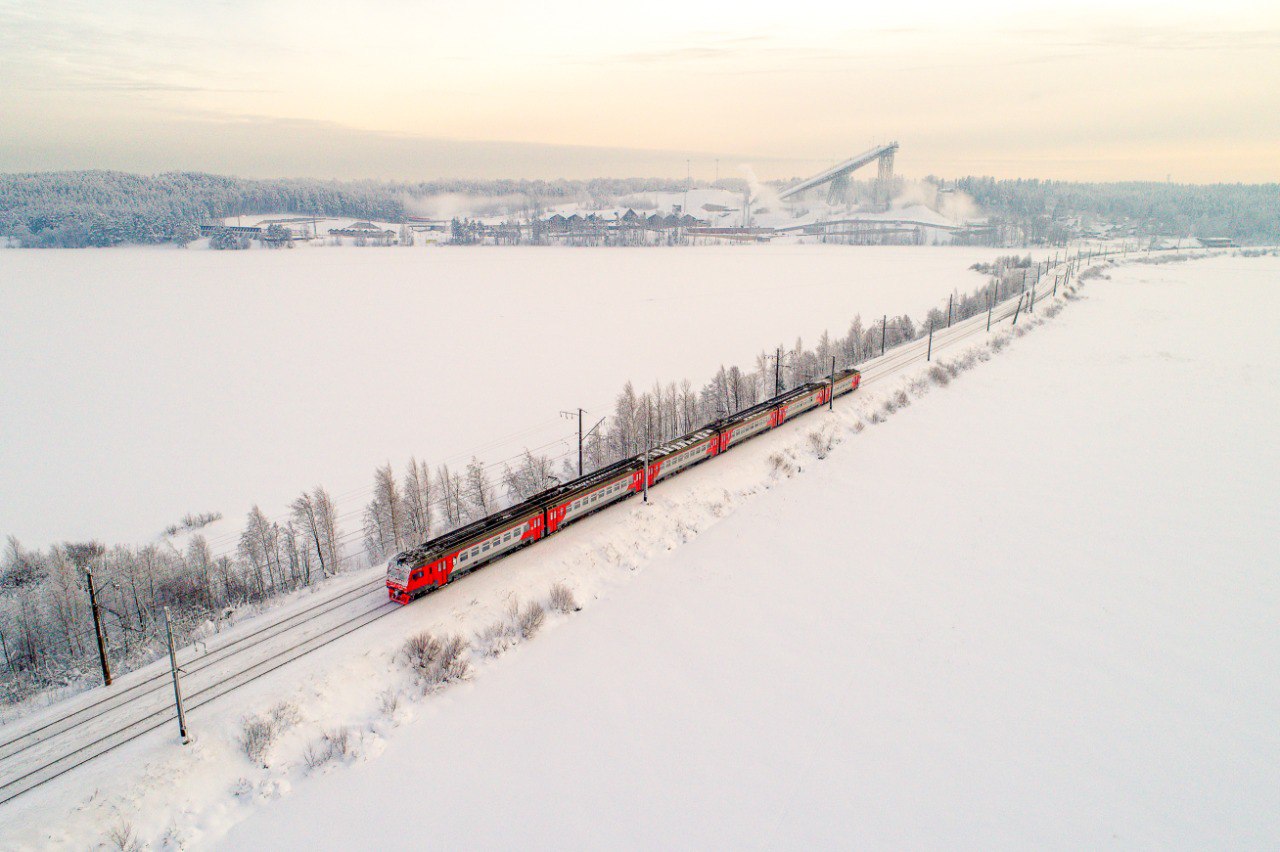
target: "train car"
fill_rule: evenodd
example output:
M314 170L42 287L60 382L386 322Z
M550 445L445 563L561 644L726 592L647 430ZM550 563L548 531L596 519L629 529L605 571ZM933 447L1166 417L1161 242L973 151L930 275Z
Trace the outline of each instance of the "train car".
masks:
M539 539L546 534L543 506L535 500L526 501L430 540L391 559L387 567L387 587L390 600L403 604L491 561Z
M634 493L634 484L642 478L643 464L633 456L544 492L534 497L545 509L547 534L553 533L570 523Z
M856 369L850 368L841 371L837 371L835 375L834 386L834 396L839 396L851 392L859 387L861 379L861 373Z
M782 425L790 419L825 404L830 399L831 385L827 382L810 382L795 389L775 407L770 425L774 427Z
M716 454L718 443L718 434L714 429L705 428L667 442L655 448L648 454L649 480L650 487L660 480L676 474ZM643 486L643 472L636 489L640 490Z
M716 454L723 453L731 447L762 433L779 424L785 417L785 408L795 400L812 392L806 385L805 387L797 388L743 410L713 423L711 427L718 433L719 439ZM784 412L781 416L780 409Z

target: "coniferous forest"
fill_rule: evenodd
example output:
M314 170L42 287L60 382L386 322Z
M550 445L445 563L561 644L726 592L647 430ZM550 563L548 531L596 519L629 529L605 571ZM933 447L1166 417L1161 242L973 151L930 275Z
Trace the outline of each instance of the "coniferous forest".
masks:
M255 180L190 172L171 172L148 176L97 170L0 175L0 235L23 247L76 247L189 242L197 236L196 224L239 214L291 213L397 222L416 212L414 200L447 194L506 199L506 208L527 216L537 215L544 206L570 201L605 206L636 193L684 190L686 182L668 179L516 180L439 180L426 182L342 181L303 178ZM1010 226L1030 244L1059 244L1069 237L1065 221L1127 223L1136 236L1229 237L1243 244L1280 243L1280 184L1182 184L1151 182L1093 183L967 177L956 180L925 179L968 195L983 214ZM741 181L720 180L716 186L741 190Z

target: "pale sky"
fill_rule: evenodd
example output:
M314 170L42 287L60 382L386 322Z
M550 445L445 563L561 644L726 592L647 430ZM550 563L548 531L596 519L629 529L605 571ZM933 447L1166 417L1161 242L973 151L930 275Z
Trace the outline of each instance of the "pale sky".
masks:
M146 172L180 168L252 176L431 178L441 177L684 176L687 159L697 178L742 175L747 164L763 179L808 174L880 141L899 140L899 173L1102 180L1171 178L1186 182L1280 180L1280 3L1236 0L1188 5L1148 2L892 3L861 10L853 3L771 2L527 2L176 0L0 0L0 171L107 167Z

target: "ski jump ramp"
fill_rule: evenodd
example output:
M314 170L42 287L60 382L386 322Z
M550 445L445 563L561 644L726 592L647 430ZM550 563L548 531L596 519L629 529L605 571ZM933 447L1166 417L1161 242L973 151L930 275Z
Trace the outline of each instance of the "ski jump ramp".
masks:
M879 160L879 171L877 179L877 197L884 195L883 202L887 203L888 186L893 174L893 165L894 155L900 145L895 141L883 145L879 145L813 176L798 182L780 192L778 196L780 200L786 200L810 189L824 185L829 185L828 199L831 204L843 201L848 187L848 177L851 173L875 160Z

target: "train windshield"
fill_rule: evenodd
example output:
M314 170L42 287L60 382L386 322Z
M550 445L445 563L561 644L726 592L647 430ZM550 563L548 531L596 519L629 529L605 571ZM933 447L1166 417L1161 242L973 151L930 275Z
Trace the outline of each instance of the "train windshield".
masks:
M406 585L408 580L409 572L409 568L407 564L401 563L398 559L394 558L388 562L387 571L387 577L388 581L401 585Z

